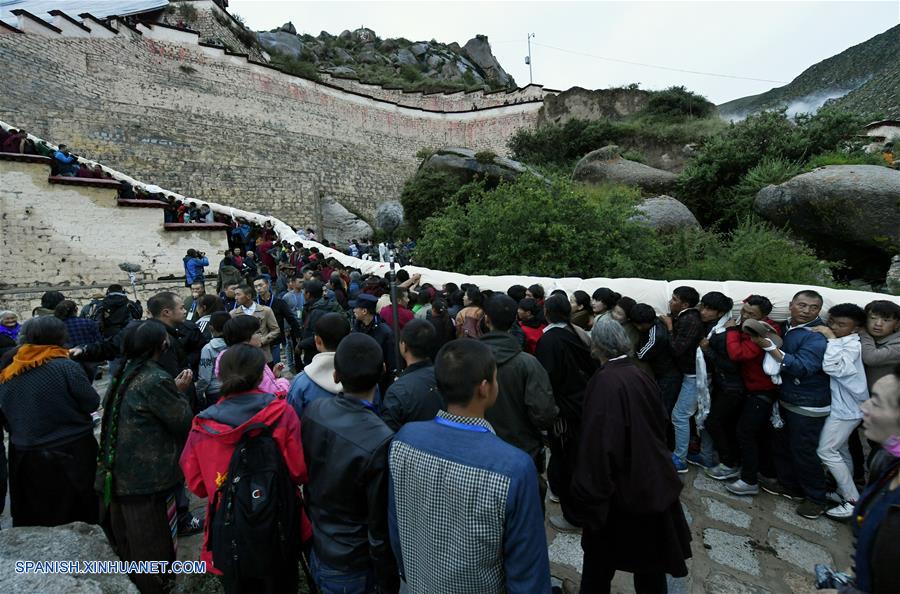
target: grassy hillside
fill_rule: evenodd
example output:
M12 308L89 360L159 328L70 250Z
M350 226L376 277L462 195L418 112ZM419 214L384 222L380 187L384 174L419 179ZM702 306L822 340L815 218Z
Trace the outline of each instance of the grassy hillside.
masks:
M717 106L722 116L742 116L768 109L788 107L795 103L801 111L811 111L803 107L812 106L813 111L827 98L844 95L850 92L858 96L834 102L858 112L882 115L896 115L900 101L900 24L866 41L818 63L808 68L787 85L773 89L761 94L737 99Z

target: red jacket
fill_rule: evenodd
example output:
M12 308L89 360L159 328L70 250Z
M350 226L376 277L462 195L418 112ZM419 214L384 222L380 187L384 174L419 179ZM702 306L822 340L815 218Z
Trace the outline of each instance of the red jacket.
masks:
M180 459L180 464L188 487L197 497L209 497L201 558L213 573L221 573L212 565L212 556L208 549L208 533L211 520L210 504L218 487L225 479L234 449L245 427L253 423L263 423L269 426L275 425L273 437L281 452L292 480L299 485L305 484L309 479L301 442L300 422L293 408L282 398L276 398L265 404L264 398L272 398L271 395L250 392L229 396L196 416ZM301 508L300 532L304 542L312 537L312 527L305 513ZM243 413L254 408L260 409L236 427L216 419L240 417Z
M535 327L520 323L520 326L525 336L524 352L534 355L536 351L537 344L543 335L543 332L547 325L543 323Z
M777 389L769 377L762 369L762 363L765 352L750 339L749 335L739 330L728 330L726 337L726 347L729 358L740 365L740 372L747 392L754 392L773 391ZM780 325L767 317L764 321L773 327L780 336Z
M379 314L382 319L392 330L395 336L399 337L400 332L402 331L406 324L415 319L415 316L411 310L402 306L398 306L398 318L399 330L393 328L393 319L392 306L389 305L384 307L380 310Z

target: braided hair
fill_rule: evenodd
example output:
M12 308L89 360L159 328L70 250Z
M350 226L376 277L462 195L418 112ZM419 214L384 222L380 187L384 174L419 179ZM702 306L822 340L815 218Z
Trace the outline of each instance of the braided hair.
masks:
M115 464L121 405L128 387L144 368L149 361L153 360L162 352L168 333L164 324L154 319L127 326L123 332L123 362L111 380L104 401L104 415L97 461L99 470L103 476L103 489L102 494L104 506L110 506L113 488L113 469Z

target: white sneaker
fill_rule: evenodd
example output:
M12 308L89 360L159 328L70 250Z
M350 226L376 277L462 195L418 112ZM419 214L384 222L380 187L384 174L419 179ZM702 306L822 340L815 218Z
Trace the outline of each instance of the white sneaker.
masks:
M553 515L548 518L550 523L557 531L573 533L581 532L581 528L570 523L561 515Z
M826 511L824 515L836 520L845 520L852 517L854 512L854 503L847 501Z

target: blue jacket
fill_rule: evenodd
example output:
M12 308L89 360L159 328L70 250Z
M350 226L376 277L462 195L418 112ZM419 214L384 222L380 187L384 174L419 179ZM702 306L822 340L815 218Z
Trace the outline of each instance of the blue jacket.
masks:
M461 418L440 411L436 420L407 423L395 436L389 455L389 480L388 518L391 544L399 568L412 592L438 591L448 584L469 584L471 590L529 594L549 594L551 590L548 553L535 465L527 454L503 441L492 432L490 424L482 419Z
M192 283L196 280L204 280L204 267L209 265L209 260L205 257L201 258L189 258L185 260L186 284L190 285Z
M298 417L302 417L302 413L305 407L312 402L318 399L326 397L333 397L335 393L330 392L316 383L305 373L301 373L293 380L287 396L288 403L291 404L297 413Z
M780 350L785 354L781 368L781 399L785 402L796 406L819 407L829 406L831 401L830 380L822 369L823 359L827 346L827 339L821 334L810 331L806 328L825 324L820 318L817 318L803 327L788 329L787 323L783 324L784 333L783 344Z

